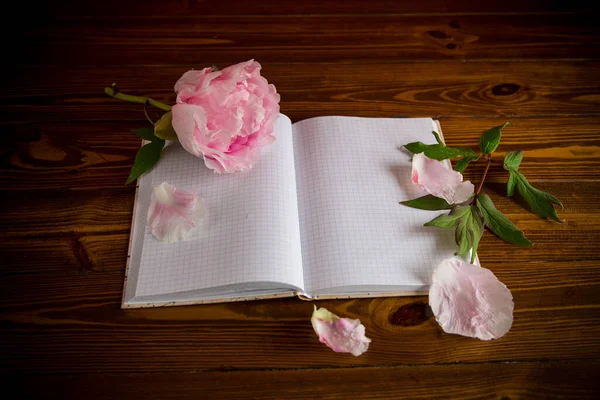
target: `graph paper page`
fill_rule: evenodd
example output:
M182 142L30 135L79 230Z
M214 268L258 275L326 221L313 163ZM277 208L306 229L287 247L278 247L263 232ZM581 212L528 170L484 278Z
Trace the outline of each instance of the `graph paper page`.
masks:
M429 285L432 271L441 260L452 255L456 251L452 233L439 228L423 227L424 223L439 215L439 211L422 211L403 206L398 202L424 195L411 181L411 154L399 147L410 142L436 143L433 135L434 123L431 119L375 119L351 117L319 117L298 122L293 125L305 287L308 294L330 288L352 286L409 286L420 290Z
M249 282L280 282L298 287L303 286L296 187L290 119L281 115L276 124L276 141L263 150L261 158L250 172L219 175L208 169L201 158L194 157L176 143L163 150L162 158L154 169L141 179L138 195L126 298L153 296ZM205 225L184 241L173 243L161 242L154 238L146 227L146 220L152 188L165 181L182 190L195 191L204 199L208 213Z

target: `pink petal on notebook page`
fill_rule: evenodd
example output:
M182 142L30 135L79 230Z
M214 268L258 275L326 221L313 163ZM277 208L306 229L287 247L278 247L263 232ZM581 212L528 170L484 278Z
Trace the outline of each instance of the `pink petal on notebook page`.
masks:
M149 228L154 237L162 241L171 242L176 242L185 239L192 229L196 228L202 221L206 214L205 206L203 201L196 193L184 191L176 188L164 181L160 186L153 187L153 191L147 219Z
M335 352L343 352L352 354L358 356L367 351L371 340L365 336L365 328L358 319L341 318L324 308L317 309L315 305L311 321L313 328L319 337L320 342L324 343Z

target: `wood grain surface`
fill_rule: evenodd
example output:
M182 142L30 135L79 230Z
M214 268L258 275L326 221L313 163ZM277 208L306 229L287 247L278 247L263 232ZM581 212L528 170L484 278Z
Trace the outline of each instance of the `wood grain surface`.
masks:
M20 398L100 399L295 398L335 399L440 398L594 398L600 385L600 27L588 2L526 1L483 2L430 0L421 2L308 0L303 2L178 0L169 2L150 0L83 2L53 0L31 11L18 4L32 25L19 31L20 45L8 35L5 79L0 82L0 291L0 369L4 383L19 390ZM124 184L140 143L129 129L147 126L141 107L107 98L102 89L116 81L123 91L173 103L173 84L184 71L214 64L224 66L251 58L263 63L263 75L278 87L282 111L294 121L321 115L349 115L369 117L438 117L448 145L475 147L483 130L510 120L498 149L498 161L507 150L524 149L521 171L539 188L554 193L564 204L562 225L531 215L521 201L506 198L506 173L498 162L492 165L484 190L535 245L528 248L510 246L487 232L479 248L480 261L511 289L515 300L514 325L504 338L488 342L445 334L437 324L425 296L325 301L318 303L338 314L362 320L373 343L362 357L334 353L318 342L309 322L312 303L290 299L124 311L120 307L135 188ZM464 175L477 182L485 164L477 163Z

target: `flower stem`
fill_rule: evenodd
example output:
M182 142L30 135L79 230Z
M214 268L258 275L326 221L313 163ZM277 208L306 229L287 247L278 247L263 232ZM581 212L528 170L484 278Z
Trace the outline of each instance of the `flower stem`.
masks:
M488 160L483 176L477 189L475 193L475 197L479 194L482 188L483 184L485 180L489 169L492 162L492 159L491 155L488 155L487 160Z
M148 121L153 125L155 125L155 123L149 116L147 110L147 106L148 102L145 102L143 108L144 113Z
M128 95L120 92L115 84L113 84L112 87L105 87L105 93L110 96L114 98L130 102L142 104L149 104L155 107L165 111L171 111L171 106L155 100L148 97Z

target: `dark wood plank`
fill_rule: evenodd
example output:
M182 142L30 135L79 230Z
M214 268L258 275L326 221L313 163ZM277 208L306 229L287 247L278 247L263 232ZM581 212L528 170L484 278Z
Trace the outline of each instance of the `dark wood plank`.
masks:
M3 141L0 152L0 176L4 190L123 187L140 144L139 138L130 132L131 128L149 126L146 121L132 122L91 122L66 124L50 123L0 126ZM572 180L597 180L600 167L600 137L598 133L600 117L580 118L541 118L510 118L513 124L506 129L497 153L500 161L504 151L520 149L526 151L521 170L531 181L564 179L566 173ZM485 118L470 119L462 118L443 118L441 122L447 145L458 147L472 147L476 149L482 132L509 119ZM502 182L506 180L506 172L496 164L488 176L488 182ZM467 172L468 179L479 181L485 162L473 163ZM539 136L545 140L535 141L530 138Z
M212 16L157 18L140 20L129 17L60 21L35 26L24 34L28 46L23 46L18 57L11 57L7 61L18 65L29 64L80 65L83 59L87 65L127 65L136 66L165 63L192 66L203 60L208 65L215 63L223 66L254 57L264 63L281 62L285 50L285 62L351 62L355 61L390 62L411 62L423 60L539 59L543 58L598 59L600 55L600 30L592 13L550 15L534 18L529 15L412 15L408 16L378 15L250 17Z
M249 371L209 372L177 374L107 374L48 376L14 376L12 382L25 397L45 397L49 392L62 399L80 398L93 399L141 399L152 398L159 394L161 398L182 400L203 398L218 399L281 399L282 395L289 399L304 399L309 398L346 400L350 395L353 399L441 399L450 398L473 399L487 398L502 399L576 399L596 396L600 367L596 362L528 362L516 363L418 366L414 367L390 367L329 369L280 371Z
M89 122L66 124L39 124L8 126L0 127L2 135L0 176L4 179L6 189L75 188L124 187L132 164L141 145L140 139L132 133L129 129L151 126L146 120L138 122L100 123Z
M126 233L130 230L135 187L130 187L117 190L75 191L48 191L41 194L37 192L30 194L23 192L3 192L4 211L0 216L0 225L4 228L0 233L0 237L7 237L71 236L79 234L102 233Z
M512 290L516 306L513 329L503 338L490 343L442 333L426 305L427 297L411 297L321 301L317 304L345 316L361 319L373 341L369 351L359 358L342 354L335 355L317 340L309 321L314 304L296 299L290 299L155 309L119 310L123 273L94 272L85 274L59 274L4 276L0 283L3 295L0 301L0 335L5 348L0 368L5 373L47 373L138 372L200 370L227 368L302 368L365 365L398 365L467 362L599 359L600 349L597 334L600 323L600 265L598 261L541 263L521 260L489 266Z
M54 0L49 2L39 11L46 12L47 17L84 16L90 17L103 16L112 16L117 18L121 15L146 16L167 15L241 15L245 14L267 16L282 14L335 14L404 13L477 13L538 12L557 12L589 10L594 9L588 3L580 0L565 2L553 0L548 2L507 0L502 2L476 2L468 0L459 0L451 2L436 0L425 2L399 2L392 0L375 0L367 3L350 1L341 2L334 0L311 0L300 2L284 2L273 0L268 0L254 3L240 0L234 0L219 2L204 0L175 1L169 2L135 0L124 3L114 0L87 3L74 0L60 1ZM29 10L34 14L39 10Z
M514 63L496 62L474 63L456 63L450 62L395 64L268 64L263 67L264 76L276 85L282 97L281 110L295 120L324 115L347 115L377 117L392 116L503 116L547 116L598 115L598 93L600 86L600 63L571 61L533 62ZM124 92L147 95L168 103L174 103L173 84L189 68L173 65L131 69L127 67L30 67L18 69L0 99L0 116L3 123L28 123L47 122L141 120L141 108L109 98L103 92L105 86L117 81Z
M0 268L0 275L14 274L61 273L76 273L94 271L117 271L124 272L128 248L129 233L105 234L83 234L74 233L49 237L5 237L0 242L0 253L4 264Z

